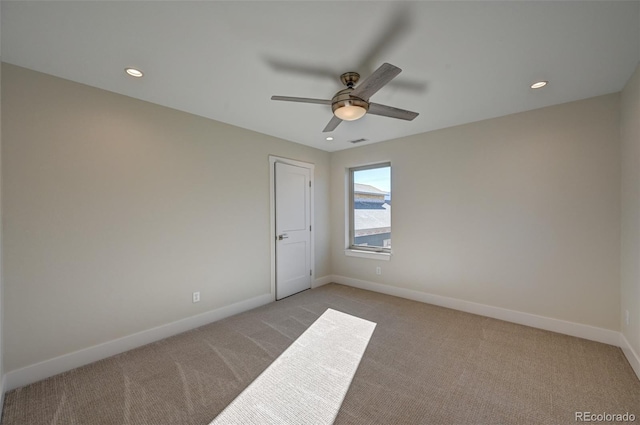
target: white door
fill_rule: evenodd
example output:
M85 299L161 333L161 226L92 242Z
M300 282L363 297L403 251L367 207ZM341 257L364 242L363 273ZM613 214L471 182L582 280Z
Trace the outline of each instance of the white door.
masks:
M276 299L280 299L311 288L310 247L311 234L310 203L310 169L277 162L275 162L275 203L276 267Z

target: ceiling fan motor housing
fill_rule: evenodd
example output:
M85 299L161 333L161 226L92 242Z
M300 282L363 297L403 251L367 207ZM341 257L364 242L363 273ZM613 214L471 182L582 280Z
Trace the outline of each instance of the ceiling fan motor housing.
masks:
M336 110L345 106L350 106L348 105L357 106L363 108L368 111L369 107L369 103L364 100L357 97L350 95L354 88L347 88L339 91L332 99L332 111L335 113Z

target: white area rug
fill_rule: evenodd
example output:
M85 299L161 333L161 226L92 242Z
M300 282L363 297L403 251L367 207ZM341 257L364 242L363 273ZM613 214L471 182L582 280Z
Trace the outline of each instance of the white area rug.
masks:
M209 425L236 424L332 424L338 412L376 325L375 323L328 308L314 323L217 417Z

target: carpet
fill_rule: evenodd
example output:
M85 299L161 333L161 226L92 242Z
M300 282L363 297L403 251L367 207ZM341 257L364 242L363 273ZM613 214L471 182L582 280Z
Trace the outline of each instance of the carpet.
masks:
M252 424L332 424L338 412L374 330L376 324L332 309L327 309L318 319L210 424L213 425Z
M640 382L618 347L373 292L335 284L328 284L170 338L153 343L6 393L1 425L201 425L210 423L330 308L377 324L335 419L335 425L387 424L576 424L576 412L634 413L638 424L640 413Z

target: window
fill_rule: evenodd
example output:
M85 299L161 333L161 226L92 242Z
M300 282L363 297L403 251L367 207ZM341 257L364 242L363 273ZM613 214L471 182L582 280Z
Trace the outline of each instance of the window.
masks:
M391 163L383 163L349 169L349 249L389 253L391 249Z

